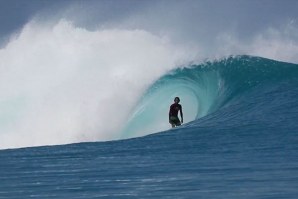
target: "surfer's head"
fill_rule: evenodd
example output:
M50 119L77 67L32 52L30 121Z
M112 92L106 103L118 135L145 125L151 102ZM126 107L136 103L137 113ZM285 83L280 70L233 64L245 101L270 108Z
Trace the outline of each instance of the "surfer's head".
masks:
M175 103L179 103L180 102L180 98L179 97L175 97L174 100Z

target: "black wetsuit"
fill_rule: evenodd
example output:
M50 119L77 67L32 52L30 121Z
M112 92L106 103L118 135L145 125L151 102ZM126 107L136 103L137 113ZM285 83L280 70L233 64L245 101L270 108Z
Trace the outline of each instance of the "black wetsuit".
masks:
M175 103L170 106L169 117L169 121L177 126L181 125L181 123L178 117L178 113L180 110L181 118L183 118L182 107L180 104L177 104Z

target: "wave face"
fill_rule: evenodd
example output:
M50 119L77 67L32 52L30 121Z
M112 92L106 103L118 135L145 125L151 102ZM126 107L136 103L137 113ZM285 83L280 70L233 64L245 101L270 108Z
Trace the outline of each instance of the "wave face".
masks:
M126 127L123 131L123 137L133 137L143 135L162 130L166 130L169 125L166 120L168 112L169 106L172 103L175 96L180 96L185 114L185 122L191 122L192 125L199 121L198 119L210 114L235 105L241 105L246 113L258 111L261 115L264 109L268 108L267 106L271 105L272 96L260 102L254 102L255 106L251 105L247 106L247 99L254 98L254 96L266 96L283 84L289 84L290 88L295 90L298 74L298 67L294 64L285 63L258 57L244 56L236 56L217 61L209 62L198 65L191 65L191 66L174 70L162 77L151 86L143 96L136 107L133 111ZM242 112L233 109L225 112L225 119L228 120L230 115L244 117ZM263 104L261 108L256 105L259 103Z
M298 137L298 65L280 62L257 57L237 56L221 60L174 70L156 81L147 91L136 107L126 127L126 131L122 131L123 137L135 137L146 134L143 128L152 129L160 123L168 118L160 109L168 110L168 106L174 96L179 95L184 108L184 114L189 122L178 128L137 138L105 142L81 143L77 144L4 150L0 150L0 176L1 180L0 198L97 198L101 197L118 198L227 198L231 199L246 198L296 198L298 194L297 186L298 182L298 149L297 145Z

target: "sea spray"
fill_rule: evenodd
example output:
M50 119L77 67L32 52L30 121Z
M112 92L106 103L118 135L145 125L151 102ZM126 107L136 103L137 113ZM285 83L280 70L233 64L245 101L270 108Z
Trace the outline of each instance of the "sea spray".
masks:
M0 105L1 109L0 116L0 148L34 146L89 141L120 139L119 130L126 121L130 110L148 86L158 78L174 67L180 62L190 58L190 54L185 50L171 44L169 40L142 30L125 30L117 29L90 31L74 26L66 20L61 20L57 24L45 25L33 21L25 26L18 36L12 39L0 52Z

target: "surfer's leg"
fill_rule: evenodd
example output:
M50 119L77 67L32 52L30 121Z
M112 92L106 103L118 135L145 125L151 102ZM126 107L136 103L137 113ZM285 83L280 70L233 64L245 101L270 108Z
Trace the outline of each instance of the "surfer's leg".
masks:
M173 128L177 126L180 126L181 124L179 118L177 117L172 116L171 118L170 116L170 124L172 125L172 129Z
M173 116L171 116L169 122L171 125L173 129L176 125L177 118Z

